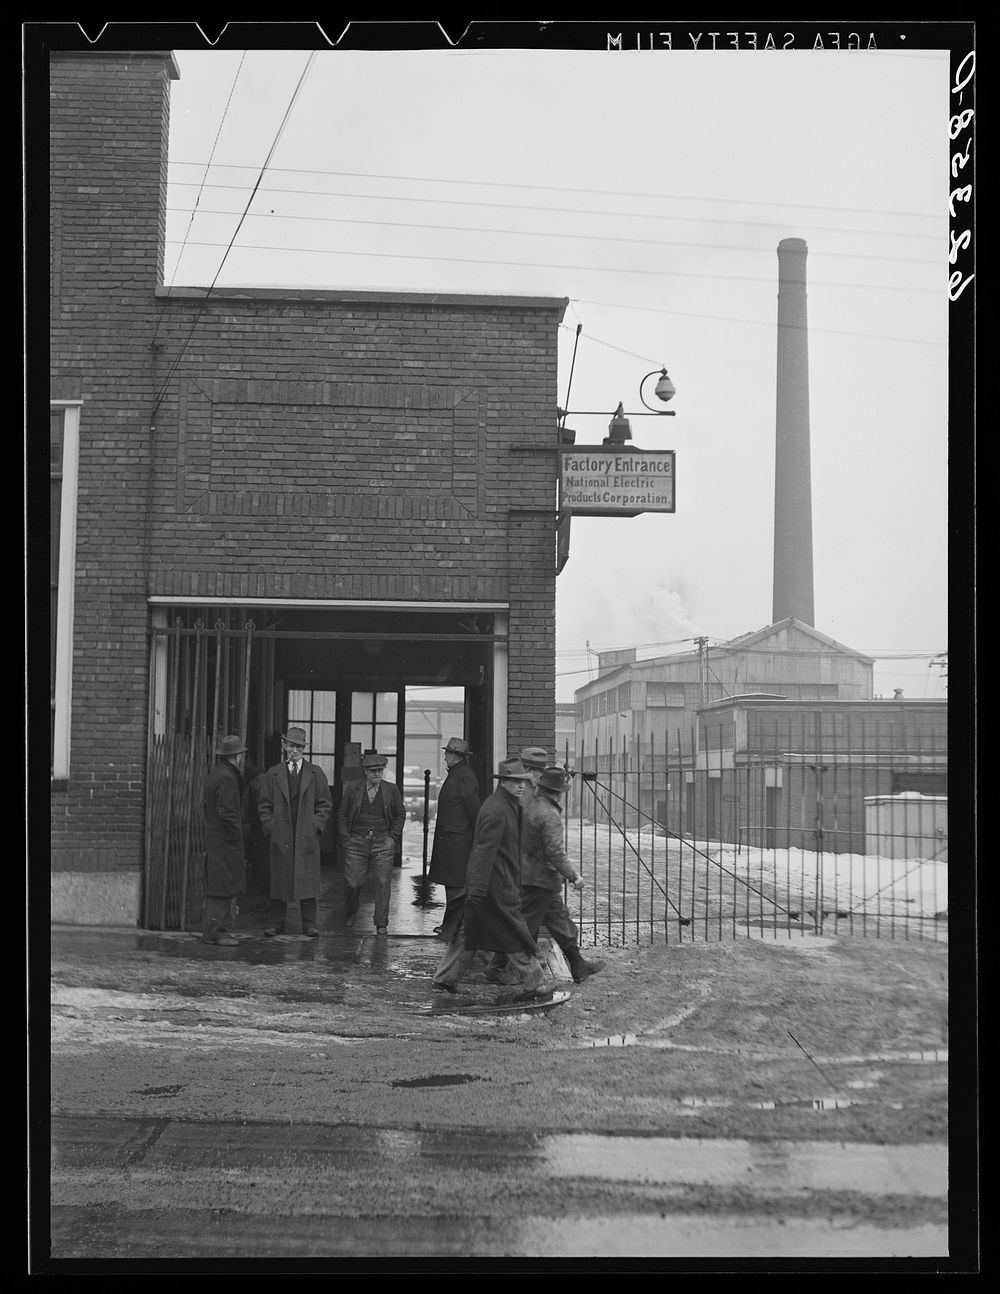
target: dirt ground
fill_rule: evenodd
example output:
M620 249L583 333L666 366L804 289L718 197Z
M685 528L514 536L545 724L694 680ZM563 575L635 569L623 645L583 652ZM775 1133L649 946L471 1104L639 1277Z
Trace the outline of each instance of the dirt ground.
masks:
M430 978L443 949L435 937L325 932L318 940L241 931L238 948L212 949L193 935L59 928L51 932L50 1023L53 1255L89 1258L288 1255L373 1254L671 1253L721 1231L768 1253L804 1252L945 1253L953 1203L917 1169L882 1187L862 1171L824 1182L821 1145L839 1162L868 1154L916 1163L951 1155L947 943L792 936L601 950L606 968L580 985L553 977L550 987L570 997L547 1011L460 1015L453 1008L500 995L477 971L464 980L460 998L432 991ZM720 1161L722 1172L675 1183L669 1168L689 1155ZM552 1177L544 1147L563 1141L586 1167ZM794 1163L812 1164L808 1186L794 1181ZM659 1156L652 1179L640 1167L647 1155Z
M51 968L53 1109L162 1116L325 1119L370 1125L560 1130L717 1137L800 1138L904 1143L947 1138L948 956L947 944L801 936L602 950L607 969L580 985L552 982L572 994L567 1002L545 1013L463 1017L447 1013L451 1004L429 986L441 944L434 939L283 941L284 947L247 938L237 950L209 950L192 936L90 936L78 932L54 937ZM468 997L490 999L499 993L475 973L461 985Z

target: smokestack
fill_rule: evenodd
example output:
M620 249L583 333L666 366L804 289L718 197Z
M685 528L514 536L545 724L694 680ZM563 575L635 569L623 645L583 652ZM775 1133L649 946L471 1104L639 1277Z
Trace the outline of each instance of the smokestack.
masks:
M776 428L772 623L791 616L809 625L814 625L807 319L806 300L806 269L807 243L801 238L786 238L778 244L779 281L778 294Z

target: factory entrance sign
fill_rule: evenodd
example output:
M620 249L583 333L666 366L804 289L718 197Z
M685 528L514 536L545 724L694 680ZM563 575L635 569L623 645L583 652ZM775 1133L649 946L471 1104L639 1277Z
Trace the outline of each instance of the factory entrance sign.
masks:
M601 446L566 449L561 452L560 491L561 508L576 515L609 516L633 516L646 511L675 512L675 451L653 451Z

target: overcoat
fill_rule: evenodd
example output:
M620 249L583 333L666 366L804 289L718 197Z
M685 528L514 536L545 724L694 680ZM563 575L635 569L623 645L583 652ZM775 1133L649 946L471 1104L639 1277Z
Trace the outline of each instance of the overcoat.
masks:
M438 794L434 836L428 876L431 881L449 887L461 888L466 883L468 858L472 848L476 819L481 807L478 779L466 760L461 760L450 768Z
M212 897L231 898L245 892L246 876L244 833L244 779L238 767L226 759L219 759L206 776L203 788L206 858L206 894Z
M561 890L564 879L571 882L577 880L577 873L565 851L563 822L560 802L548 794L544 788L535 788L535 793L523 809L522 873L521 878L522 889L533 887L555 891Z
M519 803L502 787L498 787L483 803L476 821L472 851L469 858L464 911L464 945L469 951L486 950L537 954L537 946L522 915L520 896L520 852L521 828Z
M297 816L294 833L291 818L287 767L283 761L266 770L262 778L258 801L258 815L269 846L271 898L287 901L318 897L321 886L320 865L321 861L320 836L332 810L332 799L326 776L318 765L302 761Z

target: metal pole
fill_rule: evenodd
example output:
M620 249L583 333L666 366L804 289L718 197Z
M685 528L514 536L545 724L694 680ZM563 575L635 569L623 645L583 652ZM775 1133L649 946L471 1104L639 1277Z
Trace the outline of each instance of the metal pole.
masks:
M427 875L429 815L429 786L431 773L429 769L424 769L424 780L423 834L422 884L426 885Z

